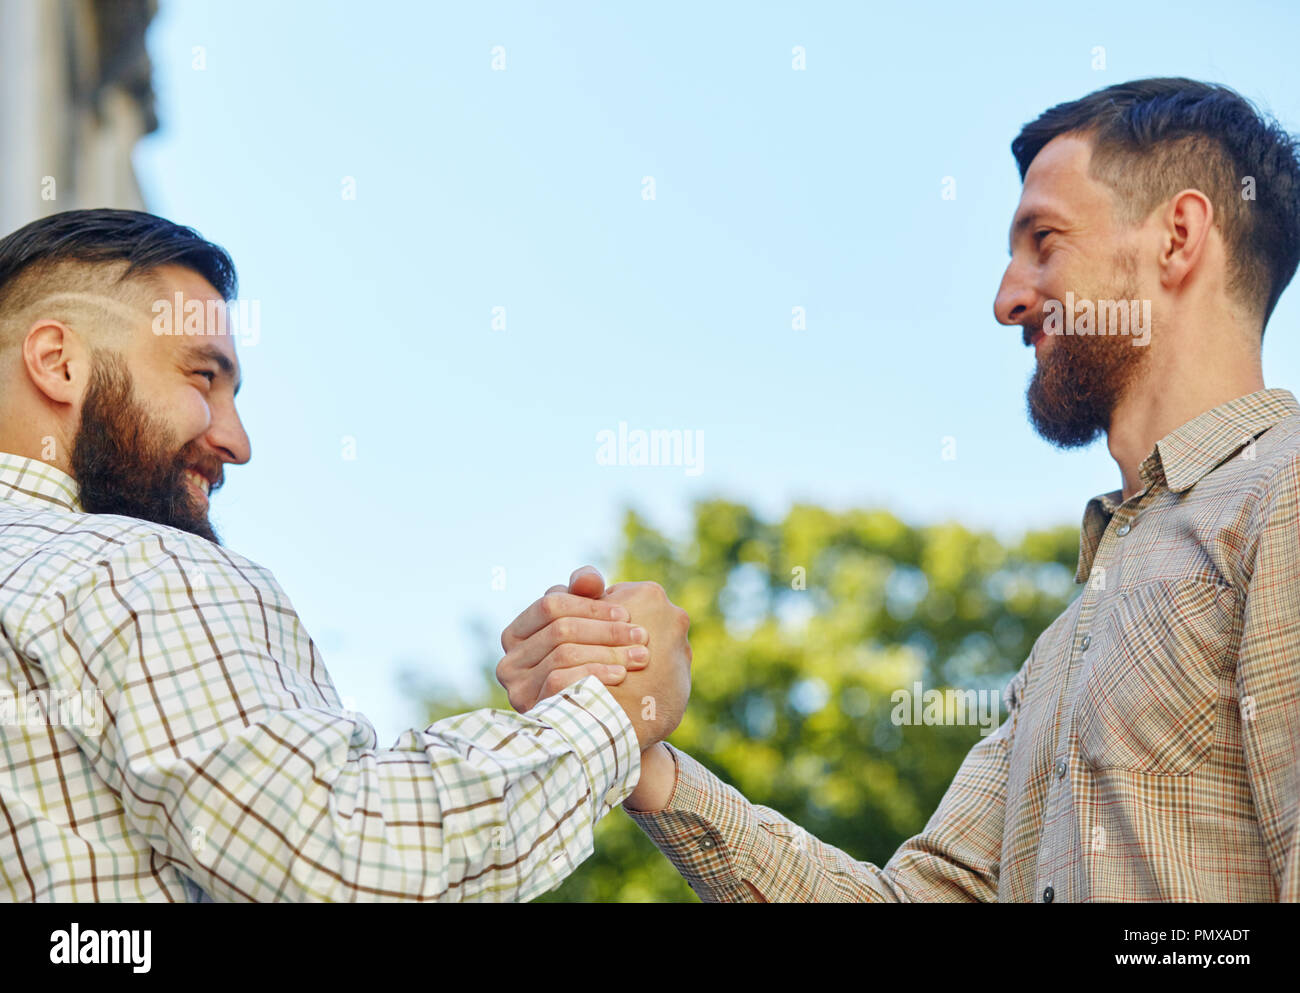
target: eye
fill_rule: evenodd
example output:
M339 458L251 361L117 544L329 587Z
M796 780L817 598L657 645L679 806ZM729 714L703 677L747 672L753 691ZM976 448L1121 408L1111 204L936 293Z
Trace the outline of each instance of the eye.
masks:
M193 374L196 375L207 376L209 384L210 386L215 380L216 376L216 372L211 370L195 370Z
M1035 231L1033 236L1036 244L1041 245L1043 240L1048 234L1052 233L1052 229L1040 229Z

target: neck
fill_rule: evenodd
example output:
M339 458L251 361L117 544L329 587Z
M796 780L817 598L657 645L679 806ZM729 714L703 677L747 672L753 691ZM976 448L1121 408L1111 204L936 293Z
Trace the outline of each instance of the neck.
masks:
M9 410L0 410L0 451L22 457L45 462L71 475L70 453L71 443L66 432L59 428L47 424L37 428L35 419L22 413Z
M1142 490L1139 468L1160 439L1197 416L1224 403L1265 388L1259 349L1241 345L1249 331L1224 327L1211 334L1187 335L1152 356L1144 375L1134 382L1114 409L1107 435L1109 451L1120 469L1123 501Z

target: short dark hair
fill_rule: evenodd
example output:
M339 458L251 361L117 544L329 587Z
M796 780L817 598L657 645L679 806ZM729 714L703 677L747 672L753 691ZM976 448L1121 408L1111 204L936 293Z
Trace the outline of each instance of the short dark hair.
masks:
M1300 168L1296 138L1235 91L1225 86L1180 78L1148 78L1109 86L1073 101L1057 104L1023 127L1011 145L1023 181L1033 159L1050 140L1071 132L1091 140L1093 152L1089 173L1122 195L1122 212L1130 223L1145 218L1155 207L1184 188L1197 188L1211 200L1229 255L1229 285L1245 303L1261 309L1264 326L1300 263ZM1251 176L1255 200L1245 199L1243 185Z
M68 263L128 263L120 278L125 280L168 264L186 267L206 279L226 301L233 299L237 290L237 275L233 261L224 249L208 241L192 229L145 212L114 209L86 209L61 212L33 221L0 240L0 310L8 291L22 274L34 268Z

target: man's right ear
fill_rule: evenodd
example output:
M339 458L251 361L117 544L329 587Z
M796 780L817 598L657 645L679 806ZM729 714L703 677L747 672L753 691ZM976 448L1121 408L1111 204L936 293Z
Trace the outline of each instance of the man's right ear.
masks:
M22 352L23 366L27 375L37 389L55 403L76 404L81 397L89 371L89 355L75 333L63 323L52 319L42 319L30 328L24 339Z

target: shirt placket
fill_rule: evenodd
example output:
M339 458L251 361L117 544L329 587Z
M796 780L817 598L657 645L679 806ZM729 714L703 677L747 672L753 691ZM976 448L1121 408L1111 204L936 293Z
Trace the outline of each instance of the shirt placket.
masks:
M1116 589L1119 573L1112 565L1121 559L1125 544L1154 495L1158 472L1151 458L1140 467L1145 488L1114 509L1094 553L1091 568L1081 599L1070 649L1070 656L1058 697L1056 733L1050 770L1043 833L1037 860L1036 900L1045 903L1085 899L1092 888L1079 867L1087 865L1083 846L1094 843L1086 823L1086 808L1074 802L1088 772L1080 758L1075 713L1070 702L1080 681L1086 679L1090 668L1091 628L1099 607Z

